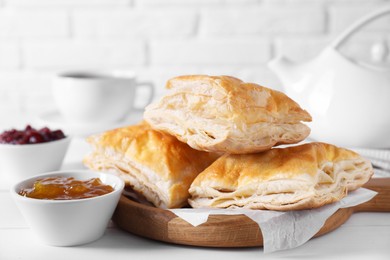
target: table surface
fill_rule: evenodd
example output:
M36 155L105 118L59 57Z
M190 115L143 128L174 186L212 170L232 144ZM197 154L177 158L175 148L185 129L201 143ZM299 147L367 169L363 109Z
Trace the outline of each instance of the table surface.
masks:
M136 236L119 229L110 223L103 237L93 243L75 247L54 247L41 244L34 236L27 225L23 217L17 208L8 191L11 184L5 173L0 173L0 260L23 259L33 260L58 259L92 259L99 260L114 259L118 260L125 259L155 259L159 258L166 259L206 259L210 256L225 260L230 259L356 259L390 259L390 213L356 213L344 224L335 231L311 240L297 248L264 255L262 248L244 248L238 249L204 248L169 244ZM84 155L88 153L90 149L83 137L73 137L72 141L62 167L64 169L85 169L81 162Z

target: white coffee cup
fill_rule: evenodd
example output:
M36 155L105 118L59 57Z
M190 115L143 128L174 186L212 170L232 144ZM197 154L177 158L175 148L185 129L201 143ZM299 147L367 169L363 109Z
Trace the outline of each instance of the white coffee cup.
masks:
M83 124L92 123L111 123L120 121L130 114L131 112L143 110L146 105L152 101L154 94L154 86L152 82L138 82L134 73L128 72L103 72L81 71L70 71L60 73L56 75L53 81L52 88L53 95L59 111L67 122ZM145 87L149 89L149 96L143 107L136 108L134 104L140 87Z

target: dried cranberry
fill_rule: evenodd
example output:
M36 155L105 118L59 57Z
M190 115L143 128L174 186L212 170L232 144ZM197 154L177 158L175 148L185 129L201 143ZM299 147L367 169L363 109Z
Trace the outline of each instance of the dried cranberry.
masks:
M51 131L47 126L39 130L39 131L29 125L27 125L24 130L19 130L13 129L3 132L0 136L0 143L13 144L33 144L47 142L61 139L66 138L64 134L61 130L57 130Z
M38 133L34 132L35 133L31 133L28 137L28 143L39 143L44 142L44 139L42 135Z
M45 127L39 130L39 132L41 132L43 134L50 134L51 132L51 130L47 127Z
M52 132L52 137L54 140L58 140L64 138L65 138L65 137L62 131L60 130L56 130Z

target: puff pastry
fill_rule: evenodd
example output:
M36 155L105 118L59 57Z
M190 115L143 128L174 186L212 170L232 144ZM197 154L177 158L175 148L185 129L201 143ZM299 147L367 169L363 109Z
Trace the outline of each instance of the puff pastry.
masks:
M300 122L303 121L311 121L311 116L295 102L284 94L252 83L246 83L236 78L228 76L217 76L193 75L191 76L182 76L171 79L167 82L167 87L171 91L155 103L149 105L144 112L144 118L153 128L167 132L175 136L180 140L187 143L192 147L199 150L218 152L226 152L239 154L257 152L267 150L278 144L285 144L296 143L307 137L310 132L310 128Z
M131 186L135 191L141 194L149 201L153 203L156 207L165 208L172 208L181 207L187 204L187 200L189 196L188 190L192 182L196 176L216 159L219 155L198 151L179 141L174 137L164 133L151 129L147 123L142 123L137 125L116 129L88 137L87 141L93 146L93 152L86 156L83 161L86 166L95 170L99 170L110 171L117 174L125 180L126 184Z
M189 201L190 205L195 208L204 207L264 209L277 210L296 210L316 208L339 200L346 196L347 192L357 189L370 179L373 173L372 164L355 152L324 143L311 143L285 148L275 148L262 153L242 155L224 155L196 177L190 188L191 197Z

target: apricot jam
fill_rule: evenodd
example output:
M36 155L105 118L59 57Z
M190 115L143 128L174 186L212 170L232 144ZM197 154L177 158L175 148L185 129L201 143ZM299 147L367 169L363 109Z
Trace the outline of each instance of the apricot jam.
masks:
M109 185L103 184L99 178L93 178L86 180L77 180L72 177L48 177L46 178L39 179L34 182L33 187L29 188L22 189L19 194L26 197L38 199L57 200L65 200L82 199L94 197L106 194L111 192L115 189Z

